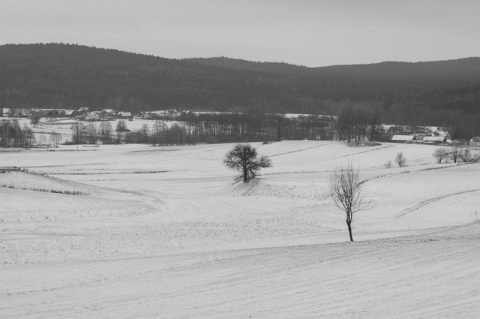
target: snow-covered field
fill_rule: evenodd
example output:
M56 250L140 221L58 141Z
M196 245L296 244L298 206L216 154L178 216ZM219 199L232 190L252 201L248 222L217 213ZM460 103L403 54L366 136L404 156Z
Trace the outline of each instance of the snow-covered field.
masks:
M46 150L0 151L0 166L19 166L30 172L0 172L0 318L384 318L478 318L480 308L480 164L435 164L432 146L387 143L374 147L349 147L337 142L315 141L285 141L265 145L254 143L259 153L270 156L274 166L263 171L259 178L247 184L233 184L233 173L222 165L223 156L234 144L203 145L180 147L156 147L141 145L108 145L96 147L75 146ZM348 163L360 168L370 209L356 214L353 233L355 241L350 244L343 214L334 207L328 195L327 176L339 165ZM408 161L405 168L385 168L384 164L399 152L403 152Z

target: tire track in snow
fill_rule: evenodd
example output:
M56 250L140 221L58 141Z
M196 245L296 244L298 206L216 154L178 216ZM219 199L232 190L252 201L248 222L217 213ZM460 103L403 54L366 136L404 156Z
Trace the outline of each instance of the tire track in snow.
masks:
M57 264L9 268L4 271L5 284L0 290L0 295L5 302L0 307L0 312L7 316L27 318L70 317L97 317L106 316L120 318L136 317L149 318L317 318L321 317L332 318L373 317L384 318L443 317L475 318L478 313L478 290L480 271L477 265L480 261L478 239L462 237L479 231L480 223L461 229L458 235L439 236L440 240L430 241L428 235L350 243L236 250L194 254L143 257L126 260L111 260L85 263Z
M381 175L368 179L363 180L359 183L362 184L379 179L391 177L395 176L399 176L405 174L413 173L418 172L423 172L437 170L453 168L459 167L460 166L472 164L473 163L458 163L456 164L447 166L426 168L415 170L407 170L395 173L385 174Z
M469 193L478 192L480 192L480 189L477 189L473 190L469 190L455 193L447 195L444 195L426 200L419 203L402 211L394 216L396 218L402 217L410 213L428 205L444 199L447 199L452 197Z
M309 150L314 149L325 146L329 145L327 144L323 144L319 145L312 147L296 150L283 153L280 153L268 156L266 157L274 157L279 156L286 155L294 153L301 152Z
M367 153L368 152L372 152L385 149L394 147L394 145L386 145L388 146L384 146L371 149L359 152L354 153L341 156L332 158L332 159L337 158L342 158L346 157L355 156L359 154Z

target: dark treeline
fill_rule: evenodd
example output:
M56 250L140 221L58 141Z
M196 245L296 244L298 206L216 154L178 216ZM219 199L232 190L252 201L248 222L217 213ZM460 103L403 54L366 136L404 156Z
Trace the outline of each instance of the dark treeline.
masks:
M257 114L190 114L182 117L181 122L173 122L162 120L152 121L151 125L145 124L138 130L132 131L128 130L128 123L122 120L117 123L117 127L113 129L110 122L90 123L86 125L81 124L73 125L71 144L93 144L99 142L106 144L121 143L147 143L155 145L183 145L203 143L253 142L258 141L263 142L285 140L318 139L331 140L336 137L336 119L332 117L302 116L295 118L288 118L279 115Z
M136 112L171 108L250 113L299 113L339 115L344 108L368 107L378 109L386 123L440 126L454 127L459 137L468 138L480 133L480 57L446 61L413 63L385 62L376 64L311 68L280 63L262 63L223 58L177 60L76 45L58 44L32 44L28 45L0 45L0 106L12 108L76 108L87 105L92 109L114 108L120 110Z

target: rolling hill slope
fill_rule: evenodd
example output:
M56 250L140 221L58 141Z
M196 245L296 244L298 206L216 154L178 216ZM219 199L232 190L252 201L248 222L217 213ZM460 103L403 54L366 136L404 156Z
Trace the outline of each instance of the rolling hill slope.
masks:
M0 187L0 311L5 318L113 317L118 318L425 318L477 318L480 277L480 206L478 199L480 192L480 164L436 164L429 145L385 144L374 147L349 147L341 142L303 140L254 145L260 153L272 157L273 167L263 170L261 176L247 184L233 182L233 173L224 167L221 160L232 144L159 147L140 145L102 145L94 149L63 146L54 151L36 149L0 153L2 165L27 167L31 173L14 171L0 174ZM348 162L360 168L367 200L373 203L370 209L356 214L354 221L354 242L349 242L343 213L336 208L329 197L328 178L333 169ZM383 164L402 151L408 159L408 167L386 168ZM46 192L38 190L79 191L78 195Z

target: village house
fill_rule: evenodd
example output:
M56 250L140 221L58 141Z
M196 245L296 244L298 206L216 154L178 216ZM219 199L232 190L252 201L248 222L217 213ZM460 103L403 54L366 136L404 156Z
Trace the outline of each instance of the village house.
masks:
M104 118L110 118L116 115L117 112L113 109L103 109L101 112Z
M438 144L447 143L447 138L443 136L426 136L423 138L423 142L426 144Z
M413 135L394 135L391 139L392 142L404 143L411 142L415 140L415 136Z
M85 115L84 119L88 121L97 121L101 120L101 117L99 113L97 112L90 112L86 115Z
M76 111L72 110L65 110L64 115L64 116L71 117L74 113Z
M162 110L149 112L149 117L154 118L158 117L161 118L167 118L165 117L174 118L178 117L182 114L181 113L174 109L169 109L165 110Z
M425 136L423 139L424 143L429 144L434 144L451 143L451 137L449 133L445 131L435 131L432 136Z
M127 112L121 111L122 112L118 112L117 116L119 117L117 118L132 118L133 116L131 112Z
M480 136L476 137L474 137L469 141L469 145L471 146L480 147Z
M82 107L77 110L78 111L73 112L73 114L72 115L78 119L80 119L86 116L88 113L89 108L87 107Z
M0 117L9 117L11 112L9 108L0 107Z

